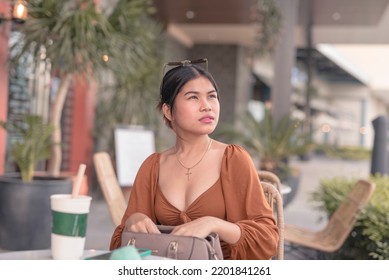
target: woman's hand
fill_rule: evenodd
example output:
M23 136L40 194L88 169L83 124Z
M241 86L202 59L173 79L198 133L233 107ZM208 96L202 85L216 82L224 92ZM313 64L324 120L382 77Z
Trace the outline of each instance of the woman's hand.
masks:
M205 237L212 232L214 232L214 217L206 216L205 216L184 224L175 227L171 234L175 235L192 236L203 238Z
M146 215L142 213L137 212L137 213L132 214L127 220L125 224L127 230L135 232L154 233L160 233L160 232L157 227L151 219Z
M233 223L228 222L218 218L209 216L205 216L192 221L175 227L175 228L172 232L173 235L177 235L192 236L203 238L213 232L219 235L220 239L230 244L234 244L240 239L241 235L241 231L239 226Z

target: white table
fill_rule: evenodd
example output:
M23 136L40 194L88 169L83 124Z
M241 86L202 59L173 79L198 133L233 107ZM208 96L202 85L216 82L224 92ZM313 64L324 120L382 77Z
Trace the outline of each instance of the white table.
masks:
M50 249L46 249L44 250L37 250L15 251L10 251L0 252L0 260L52 260L51 250ZM107 250L97 250L92 249L88 250L85 250L83 255L81 259L83 259L88 258L110 252ZM168 258L166 258L150 255L152 256L147 256L142 259L146 260L168 260Z
M0 252L0 260L52 260L52 256L51 251L50 249L47 249L43 250L36 250L16 251L12 251ZM83 255L82 258L87 258L98 255L108 252L109 251L99 250L85 250Z
M283 195L285 195L291 192L292 188L290 186L283 184L281 184L280 187L280 193Z
M280 191L283 201L283 203L284 207L287 200L287 196L290 192L291 194L292 188L289 186L281 183L280 186Z

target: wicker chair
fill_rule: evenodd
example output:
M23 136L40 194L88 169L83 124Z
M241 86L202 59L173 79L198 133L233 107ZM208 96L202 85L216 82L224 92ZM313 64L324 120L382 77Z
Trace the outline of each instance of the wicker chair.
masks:
M263 182L269 182L274 185L279 192L280 192L281 188L281 184L280 180L278 176L272 172L264 170L258 170L257 173L262 183Z
M262 180L261 184L267 200L270 206L272 207L273 211L279 231L279 240L277 250L277 254L274 259L280 260L284 259L284 223L283 208L282 197L280 193L273 184Z
M316 231L292 225L285 224L285 243L290 249L294 249L301 252L301 247L315 250L319 258L323 258L325 253L332 253L338 250L343 244L354 227L358 214L369 201L375 188L375 184L372 183L365 180L359 180L352 189L330 218L327 224L323 229ZM302 253L308 258L310 257L303 252Z
M112 163L111 159L108 153L104 152L101 152L94 154L93 159L98 181L102 190L105 199L109 208L112 219L115 226L118 226L120 223L127 206L123 193L116 176Z

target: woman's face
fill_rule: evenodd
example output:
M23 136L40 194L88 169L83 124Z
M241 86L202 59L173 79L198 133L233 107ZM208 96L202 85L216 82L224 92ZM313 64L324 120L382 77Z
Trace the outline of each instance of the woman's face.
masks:
M199 134L209 134L213 132L218 122L220 110L220 106L216 90L210 81L206 77L200 76L188 82L182 87L175 100L173 111L171 112L169 107L164 103L164 115L171 121L173 130L177 132L180 131L184 131Z

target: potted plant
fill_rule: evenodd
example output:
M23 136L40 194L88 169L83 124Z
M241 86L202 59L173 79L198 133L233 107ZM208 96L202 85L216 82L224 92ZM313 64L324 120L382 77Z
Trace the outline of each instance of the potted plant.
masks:
M41 116L35 115L25 115L22 120L11 122L0 122L0 126L8 132L11 132L17 137L11 145L10 154L17 167L20 172L7 174L0 176L0 248L8 250L18 250L45 249L50 247L51 220L50 201L50 195L60 193L71 193L72 181L66 178L35 175L35 167L39 162L50 158L51 136L53 129L53 125L45 122Z
M387 176L377 175L370 175L367 179L376 185L374 192L368 204L362 210L358 216L352 232L339 250L328 256L329 259L356 260L371 260L375 259L382 260L389 260L389 222L389 181ZM335 176L337 177L322 178L318 189L311 193L311 199L315 204L315 208L323 213L323 219L329 219L347 194L358 179L345 176Z
M276 174L280 179L282 183L286 184L292 188L291 192L286 197L285 205L293 199L297 191L300 175L299 170L290 166L289 159L292 156L297 156L310 148L311 144L306 141L307 139L301 131L301 125L300 121L294 119L289 116L285 116L275 125L270 110L265 109L265 113L263 118L259 123L249 111L239 119L237 125L233 127L229 125L222 126L214 136L230 142L237 142L247 149L257 164L257 169L270 171Z

